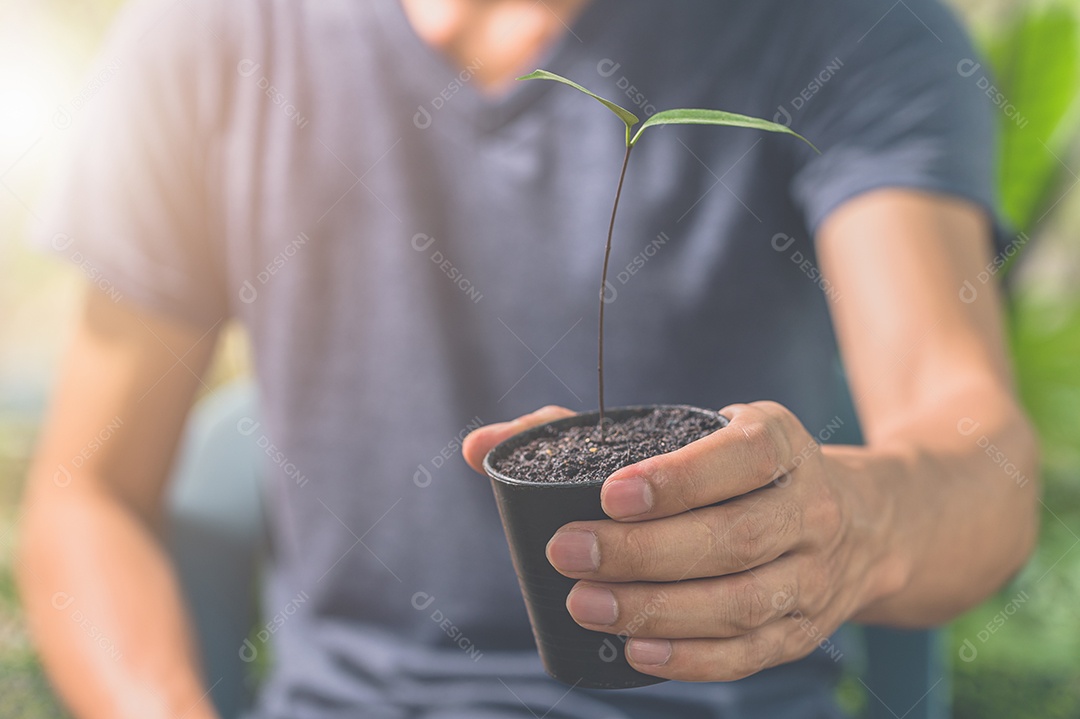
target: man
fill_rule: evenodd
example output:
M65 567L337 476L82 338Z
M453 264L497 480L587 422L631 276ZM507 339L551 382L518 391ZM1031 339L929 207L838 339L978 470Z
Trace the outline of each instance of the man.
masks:
M837 663L813 646L847 620L920 627L945 621L989 595L1020 567L1036 540L1035 483L1018 486L978 446L990 440L1028 477L1036 474L1036 442L1012 391L996 287L973 280L992 259L992 114L978 88L954 69L973 52L952 17L934 1L815 0L807 3L416 0L374 2L141 2L127 11L105 52L125 69L94 100L44 241L86 262L115 298L91 291L60 379L27 494L20 579L36 639L53 682L78 717L214 717L175 579L161 541L164 486L178 433L225 318L239 319L252 337L265 434L286 460L267 467L272 544L264 612L296 608L275 635L275 662L254 714L259 717L832 717ZM567 605L580 624L616 634L663 588L669 599L633 629L626 651L640 671L682 681L629 692L569 691L542 675L488 485L452 457L466 431L503 416L525 416L478 430L464 449L473 467L496 441L563 412L539 404L592 405L595 289L623 135L616 118L554 83L513 84L512 77L538 66L568 76L645 114L665 107L706 106L788 121L823 150L821 157L788 138L722 128L658 128L636 151L623 199L609 319L609 400L612 405L663 401L722 407L732 426L684 449L615 473L603 489L610 520L564 527L547 548L552 564L579 582ZM817 447L845 415L835 368L842 355L867 446ZM50 607L62 590L121 652L107 658L87 631ZM116 416L123 424L75 469L69 459ZM59 464L72 480L53 483Z

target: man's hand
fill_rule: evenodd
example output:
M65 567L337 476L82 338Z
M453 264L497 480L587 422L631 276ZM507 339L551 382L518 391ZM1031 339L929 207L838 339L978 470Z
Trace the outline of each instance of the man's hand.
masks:
M948 620L987 597L1018 570L1034 546L1037 531L1038 461L1035 436L1015 397L1003 341L1000 300L993 282L962 293L992 262L983 211L964 201L903 190L880 190L847 201L822 224L816 246L823 273L839 292L830 307L867 445L819 447L790 411L770 401L726 407L729 426L681 449L621 469L606 479L600 497L610 520L571 523L560 529L547 547L547 557L562 574L580 580L567 599L567 610L584 627L628 636L627 658L641 672L679 680L732 680L807 655L847 619L905 627L928 626ZM499 441L537 424L566 415L566 410L547 408L513 422L480 428L466 439L463 452L477 470L485 452Z
M671 679L690 681L734 680L807 655L865 602L866 577L876 563L874 525L862 502L836 481L817 443L790 412L774 402L759 402L722 409L731 425L681 449L622 468L608 478L601 491L602 505L612 520L568 523L548 543L547 558L561 574L580 580L568 597L567 610L584 628L628 636L627 658L639 671ZM478 469L484 453L501 440L528 427L569 414L568 410L547 408L509 423L482 428L466 439L466 458Z

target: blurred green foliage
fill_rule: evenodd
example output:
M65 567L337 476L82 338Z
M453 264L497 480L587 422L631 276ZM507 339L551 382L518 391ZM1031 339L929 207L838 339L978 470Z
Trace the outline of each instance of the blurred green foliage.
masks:
M1010 338L1022 399L1039 431L1043 446L1043 524L1038 551L1024 571L1001 593L953 624L954 716L963 719L1060 719L1080 717L1080 582L1080 302L1074 286L1049 295L1031 280L1017 283L1009 301ZM1002 210L1017 231L1026 233L1016 241L1020 258L1054 236L1073 257L1080 248L1075 236L1051 225L1079 179L1071 167L1080 133L1080 2L1054 2L1016 6L984 43L1002 101L1000 188ZM1005 614L1011 600L1022 592L1027 600L1011 614ZM1012 105L1018 114L1009 116L1005 106Z
M1002 121L999 173L1002 211L1019 230L1030 231L1059 197L1061 177L1069 172L1059 158L1067 151L1076 135L1078 100L1080 96L1080 18L1072 5L1056 4L1045 7L1029 7L1017 11L1015 19L987 43L987 55L994 71L995 84L1005 105L1016 108L1016 114Z

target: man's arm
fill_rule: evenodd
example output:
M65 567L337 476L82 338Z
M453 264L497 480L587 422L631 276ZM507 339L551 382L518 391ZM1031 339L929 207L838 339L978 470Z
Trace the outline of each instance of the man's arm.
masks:
M946 621L986 598L1018 571L1036 544L1038 525L1038 462L1036 437L1015 395L1004 341L1000 294L994 280L983 284L976 278L992 261L986 215L968 203L904 191L879 191L857 198L834 213L822 226L817 245L822 269L843 296L832 311L865 437L866 449L827 447L824 451L849 485L866 487L892 521L889 530L889 574L883 578L883 597L862 608L856 619L905 626L925 626ZM974 299L963 290L967 281L978 287Z
M572 523L560 529L547 546L547 557L562 574L580 580L567 599L568 611L586 629L630 635L626 657L640 672L687 681L733 680L805 656L844 622L851 619L902 626L923 626L943 622L989 595L1018 570L1035 545L1038 521L1037 440L1015 397L1002 336L1000 301L993 284L979 285L975 301L962 301L959 291L991 262L987 223L981 211L968 203L906 190L881 190L859 196L835 211L821 229L818 246L822 268L840 297L831 308L866 439L866 447L820 447L789 410L771 401L726 407L729 426L681 449L618 470L606 480L600 497L611 520ZM467 438L462 450L474 468L494 443L560 413L548 409L515 421L479 429ZM582 554L600 558L594 570L578 571Z
M82 719L176 719L209 719L215 715L206 693L178 584L163 544L163 496L177 439L215 342L216 332L202 333L122 304L112 303L91 290L60 374L49 417L28 479L16 575L34 636L51 680L73 712Z

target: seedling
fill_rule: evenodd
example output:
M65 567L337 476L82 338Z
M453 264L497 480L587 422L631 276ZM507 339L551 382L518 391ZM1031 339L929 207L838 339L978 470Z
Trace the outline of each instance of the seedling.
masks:
M598 367L599 425L600 441L604 441L604 313L605 307L604 296L616 216L631 153L646 129L653 126L679 124L714 125L749 128L792 135L807 143L816 152L820 152L810 141L783 125L758 118L718 110L702 109L671 109L655 113L642 122L636 115L624 108L593 93L575 82L550 72L540 69L517 79L522 80L552 80L572 87L598 101L616 115L625 125L626 131L625 138L626 150L619 177L607 236L600 287L598 343Z

